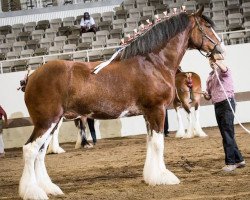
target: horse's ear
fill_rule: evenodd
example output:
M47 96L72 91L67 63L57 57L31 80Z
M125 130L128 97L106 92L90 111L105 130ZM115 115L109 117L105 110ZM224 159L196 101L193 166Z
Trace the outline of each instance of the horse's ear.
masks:
M203 5L197 10L198 11L194 14L198 16L202 16L202 14L204 10L204 5Z

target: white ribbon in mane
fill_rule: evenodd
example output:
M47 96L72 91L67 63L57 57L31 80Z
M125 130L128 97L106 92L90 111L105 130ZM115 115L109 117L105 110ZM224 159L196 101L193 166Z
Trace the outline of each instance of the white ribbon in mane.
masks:
M103 62L95 67L93 73L96 74L102 69L108 65L109 65L112 60L114 60L114 59L118 54L118 53L124 49L126 47L124 47L120 48L117 52L115 52L109 60Z

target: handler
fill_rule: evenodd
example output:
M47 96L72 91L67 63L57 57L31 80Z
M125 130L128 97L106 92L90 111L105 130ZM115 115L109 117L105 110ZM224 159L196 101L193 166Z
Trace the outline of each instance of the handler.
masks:
M207 82L207 91L204 95L205 99L209 100L212 99L214 106L216 118L221 135L223 140L223 144L225 155L225 165L222 169L223 171L230 172L238 168L245 167L245 162L240 152L236 143L235 137L234 124L234 114L230 107L230 106L217 78L215 71L218 73L221 82L225 90L227 96L234 111L235 111L235 105L234 90L231 70L221 61L210 59L210 65L213 70L209 75Z

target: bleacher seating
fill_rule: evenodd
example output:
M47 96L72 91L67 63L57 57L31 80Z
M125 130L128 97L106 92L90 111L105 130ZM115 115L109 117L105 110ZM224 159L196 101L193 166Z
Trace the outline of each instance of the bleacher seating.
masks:
M22 24L22 23L12 25L0 26L0 60L7 60L15 58L22 58L43 55L59 54L65 52L72 54L66 54L58 55L48 58L45 62L53 58L72 60L87 60L87 56L86 52L76 52L79 51L103 48L103 51L92 51L88 52L89 60L94 61L100 59L105 60L109 58L114 49L110 49L105 47L119 46L121 38L134 34L134 29L138 29L139 25L146 24L147 18L151 21L155 19L155 14L162 16L162 12L167 11L172 14L174 8L180 9L181 5L185 5L188 12L192 12L197 9L200 4L205 4L204 14L212 19L216 23L215 31L222 32L232 31L224 34L223 39L227 45L250 42L250 32L236 32L239 30L250 29L250 1L248 0L155 0L124 0L121 6L115 8L114 11L108 11L101 13L92 13L91 15L94 19L98 27L97 33L90 32L82 34L80 24L83 15L72 16L63 18L57 18L49 20L42 20L35 22L33 21ZM25 68L17 67L17 64L13 62L11 66L5 65L5 71L10 71L8 67L14 71ZM29 63L35 68L41 64L41 59L34 60Z

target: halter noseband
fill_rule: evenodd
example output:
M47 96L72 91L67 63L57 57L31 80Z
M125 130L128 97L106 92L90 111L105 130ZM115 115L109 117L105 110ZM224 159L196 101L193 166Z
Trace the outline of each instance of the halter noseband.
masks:
M196 24L197 25L199 30L201 31L202 35L202 42L199 48L197 48L202 55L206 57L211 57L216 49L217 45L222 41L220 41L217 43L205 33L203 29L200 25L196 17L194 16ZM214 43L214 48L211 50L213 51L207 52L207 54L204 54L201 50L203 45L204 37L208 39L213 45Z

